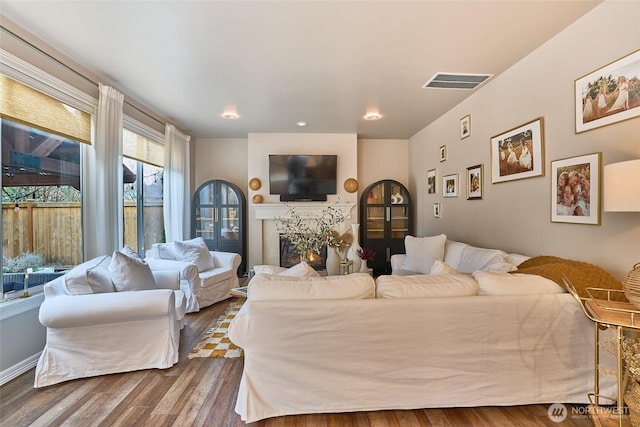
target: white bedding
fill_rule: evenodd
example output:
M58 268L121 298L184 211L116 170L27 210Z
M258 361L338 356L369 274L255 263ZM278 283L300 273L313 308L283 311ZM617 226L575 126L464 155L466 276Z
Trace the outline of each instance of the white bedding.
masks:
M538 295L342 300L269 301L247 301L231 325L229 332L230 339L245 350L245 361L236 408L244 421L251 422L270 417L293 414L443 407L496 406L544 403L588 403L587 394L593 391L593 324L582 314L571 294ZM601 394L615 396L615 377L609 376L601 378ZM613 368L613 356L604 351L600 355Z

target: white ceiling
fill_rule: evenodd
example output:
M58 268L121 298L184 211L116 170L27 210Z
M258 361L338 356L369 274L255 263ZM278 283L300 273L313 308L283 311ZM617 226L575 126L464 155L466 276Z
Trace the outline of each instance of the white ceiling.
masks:
M194 137L246 137L249 132L357 133L360 138L408 138L473 93L469 91L420 88L437 72L500 74L601 2L597 1L275 1L28 1L1 0L0 13L98 75L106 82L157 112ZM384 117L375 123L363 120L364 114L377 109ZM232 121L221 118L224 109L237 111L241 118ZM300 119L310 123L305 129L295 126ZM550 70L563 64L545 64Z

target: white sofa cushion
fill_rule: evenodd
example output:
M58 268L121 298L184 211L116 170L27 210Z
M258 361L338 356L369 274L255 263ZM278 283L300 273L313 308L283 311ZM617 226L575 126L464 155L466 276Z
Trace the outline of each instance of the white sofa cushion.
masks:
M256 275L258 274L262 274L275 275L285 272L288 268L272 265L254 265L253 270Z
M114 251L109 267L109 271L116 291L128 291L151 290L156 289L155 281L149 265L145 262L134 258L129 257L118 251Z
M525 274L498 272L489 272L480 270L473 273L473 277L475 278L479 285L480 290L479 295L517 295L540 294L547 294L564 293L568 291L553 281L544 277L530 274Z
M296 300L319 299L367 299L375 297L375 282L371 275L364 273L356 273L348 275L321 277L311 277L305 276L301 277L261 274L254 276L248 286L248 297L249 301L266 300Z
M376 298L423 298L442 297L473 296L478 294L479 290L478 284L470 275L462 274L444 274L440 275L386 276L379 276L376 280Z
M470 246L468 246L462 249L462 254L459 263L454 266L458 272L465 273L472 273L483 268L484 267L498 262L502 262L505 255L506 255L502 250L481 248Z
M199 237L200 238L193 239L186 241L175 241L173 245L177 260L179 261L192 262L197 266L200 273L215 268L215 263L203 238Z
M177 260L175 252L173 243L157 243L152 245L152 256L162 259L173 260Z
M126 245L119 251L122 253L127 256L131 258L134 258L140 260L144 260L140 256L131 246L127 245Z
M436 260L442 261L444 256L446 237L443 233L440 235L420 238L409 235L405 236L405 243L406 257L401 270L408 270L424 274L429 274L433 265Z
M201 280L201 287L206 288L218 285L222 281L232 278L236 273L230 269L226 267L218 267L199 273L199 277Z
M108 270L109 263L111 262L111 257L107 256L100 256L85 262L76 266L66 273L64 283L68 294L73 295L78 295L100 293L115 292L115 288Z

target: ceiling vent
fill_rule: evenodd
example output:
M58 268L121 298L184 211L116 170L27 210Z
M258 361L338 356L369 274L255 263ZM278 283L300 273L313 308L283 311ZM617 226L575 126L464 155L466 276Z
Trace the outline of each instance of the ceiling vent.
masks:
M438 73L425 84L421 87L426 88L455 89L472 90L490 78L493 75L483 74L468 74L446 73Z

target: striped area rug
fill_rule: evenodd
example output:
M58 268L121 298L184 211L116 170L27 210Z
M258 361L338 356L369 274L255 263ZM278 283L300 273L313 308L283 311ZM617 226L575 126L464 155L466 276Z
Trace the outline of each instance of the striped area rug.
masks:
M242 307L244 300L239 301L232 301L227 309L217 320L215 326L208 330L203 341L196 346L188 356L189 359L200 357L211 358L234 358L243 357L243 350L231 342L228 336L228 328L231 321Z

